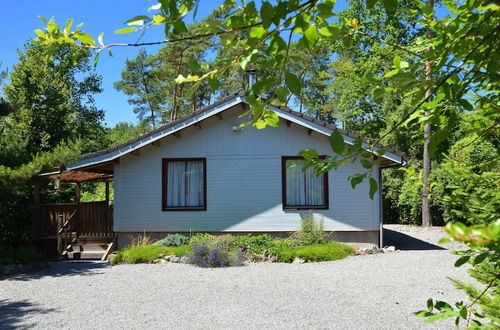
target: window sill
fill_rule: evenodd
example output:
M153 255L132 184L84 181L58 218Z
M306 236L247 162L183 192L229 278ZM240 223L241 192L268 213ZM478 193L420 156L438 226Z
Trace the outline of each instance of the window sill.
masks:
M327 206L283 206L283 210L287 211L300 210L310 210L314 209L319 210L327 210L330 208Z
M162 211L166 212L171 211L205 211L207 210L206 206L202 206L204 207L172 207L162 208Z

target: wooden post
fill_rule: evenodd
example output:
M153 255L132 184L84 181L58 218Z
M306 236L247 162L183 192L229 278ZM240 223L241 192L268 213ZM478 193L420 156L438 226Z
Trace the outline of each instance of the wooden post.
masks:
M77 209L76 212L74 222L73 220L76 238L80 237L79 236L79 224L80 206L81 188L81 184L80 182L76 182L75 199Z
M34 186L34 198L33 209L32 230L32 241L35 242L40 233L39 232L40 226L39 221L40 199L40 193L41 189L40 187L40 183L35 183Z
M109 205L109 181L106 181L105 184L105 196L106 204Z
M80 182L76 182L75 198L75 202L78 203L80 203L80 192L81 186Z
M63 243L64 245L62 234L60 231L63 225L63 216L62 214L58 214L57 239L57 248L59 255L61 255L63 251L64 247Z

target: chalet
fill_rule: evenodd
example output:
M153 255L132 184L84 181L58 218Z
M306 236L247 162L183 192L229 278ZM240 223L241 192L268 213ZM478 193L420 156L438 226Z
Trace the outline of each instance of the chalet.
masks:
M140 234L146 233L153 238L159 238L168 233L269 233L282 236L298 229L301 217L309 211L324 219L325 230L332 231L334 240L351 243L381 245L382 205L380 191L370 200L367 180L353 189L347 177L365 171L358 161L348 163L336 170L315 177L311 168L303 172L301 166L305 161L298 156L299 150L312 147L321 155L333 155L328 138L335 129L343 135L345 143L352 144L358 136L285 107L271 107L280 119L279 128L256 129L251 126L239 127L249 119L241 116L248 106L243 92L239 92L141 136L114 147L81 156L80 160L54 172L41 174L53 180L75 182L77 189L76 203L49 205L41 205L36 198L36 229L38 236L65 235L66 239L58 244L63 251L69 240L74 242L76 237L100 236L117 238L118 247L123 247ZM114 181L114 205L110 205L108 196L104 202L79 203L79 185L85 181ZM381 159L382 168L404 165L405 155L391 148L380 145L373 151L384 148L385 152ZM380 183L380 171L376 171L375 179Z

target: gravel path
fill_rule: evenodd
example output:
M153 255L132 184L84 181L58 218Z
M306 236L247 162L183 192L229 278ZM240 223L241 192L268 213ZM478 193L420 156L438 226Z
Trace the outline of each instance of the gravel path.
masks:
M50 270L34 274L0 280L0 328L6 328L157 329L400 329L453 328L452 322L429 325L411 314L424 307L428 297L451 301L464 299L463 294L455 289L445 277L450 276L463 279L467 277L465 270L452 267L455 257L446 250L428 250L401 251L385 254L349 257L341 261L304 264L253 264L241 267L218 269L202 269L183 264L153 265L121 265L112 267L102 263L55 262Z

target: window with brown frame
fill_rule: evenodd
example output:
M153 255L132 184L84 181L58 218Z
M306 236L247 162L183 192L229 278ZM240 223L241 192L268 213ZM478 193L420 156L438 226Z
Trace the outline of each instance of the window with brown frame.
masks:
M303 157L297 156L282 156L282 195L283 209L293 210L302 209L328 209L329 205L328 194L328 173L326 172L318 176L314 172L314 167L310 167L303 172L303 167L308 163Z
M206 210L206 158L167 158L162 160L162 211L201 211Z

